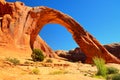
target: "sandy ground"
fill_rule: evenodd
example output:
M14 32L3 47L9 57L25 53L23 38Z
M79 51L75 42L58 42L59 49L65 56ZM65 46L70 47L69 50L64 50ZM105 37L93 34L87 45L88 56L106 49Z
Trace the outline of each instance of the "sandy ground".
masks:
M66 63L71 65L67 66L69 67L59 66L50 67L40 66L35 66L37 65L31 66L32 65L26 66L16 65L16 66L12 64L7 61L3 60L0 60L0 80L49 80L47 79L52 80L79 80L77 79L82 80L100 80L98 79L87 76L84 76L86 72L86 71L90 71L90 68L92 72L92 67L89 66L91 65L84 64L84 66L82 66L83 64L80 65L83 67L79 68L78 67L76 64L78 63ZM34 68L35 69L39 70L39 73L35 74L33 72ZM97 70L93 68L93 71L95 71ZM52 63L55 64L59 64L57 63ZM64 64L64 61L63 62Z
M36 63L31 61L30 52L24 53L20 51L10 50L12 51L5 51L5 49L0 49L0 80L103 80L105 79L100 79L93 77L97 71L96 67L88 64L83 64L79 62L75 63L70 62L56 59L50 59L54 62L50 63L46 63L46 61L42 62L38 62ZM20 60L20 64L19 65L15 65L13 64L8 61L6 61L6 57L7 59L8 57L13 58L18 58L16 59ZM107 66L112 66L117 68L120 69L120 65L118 64L107 64ZM35 70L37 70L37 73L34 73Z

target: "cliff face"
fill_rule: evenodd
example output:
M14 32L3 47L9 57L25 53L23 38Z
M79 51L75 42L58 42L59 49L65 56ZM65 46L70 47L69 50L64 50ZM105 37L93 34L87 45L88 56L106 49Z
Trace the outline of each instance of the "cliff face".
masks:
M19 2L11 3L7 3L3 1L1 2L0 3L0 47L5 47L9 50L10 49L17 50L15 49L21 50L26 52L31 52L30 40L31 29L33 28L38 25L33 24L36 19L30 17L30 11L31 11L35 8L28 7L23 4L24 3ZM49 46L42 40L38 34L36 35L37 37L33 39L35 40L34 43L33 47L38 48L42 50L43 50L45 55L51 57L55 57L55 54ZM30 27L33 27L31 28L30 30ZM31 22L32 20L32 24ZM30 54L32 53L28 53Z
M55 23L63 25L68 31L72 34L73 38L80 47L82 51L86 54L87 58L86 62L88 63L92 63L92 58L97 55L99 57L105 58L106 62L111 62L120 63L120 61L115 57L108 52L95 38L83 29L81 25L80 25L74 20L69 16L56 10L49 8L41 6L42 7L33 7L35 8L25 6L23 3L19 2L12 3L4 2L5 1L1 2L0 0L0 46L8 47L8 49L12 47L23 50L28 50L28 51L34 48L35 47L42 49L44 52L44 54L50 57L56 57L55 53L52 50L38 35L40 31L44 26L45 25L49 23Z

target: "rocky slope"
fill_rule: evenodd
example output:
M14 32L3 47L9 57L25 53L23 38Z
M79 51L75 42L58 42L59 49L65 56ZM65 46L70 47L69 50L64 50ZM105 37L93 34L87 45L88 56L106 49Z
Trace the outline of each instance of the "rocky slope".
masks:
M77 23L74 19L67 15L59 11L46 7L42 6L38 7L29 7L24 5L24 3L20 2L13 2L15 3L6 2L3 0L1 1L0 2L0 47L7 47L7 50L11 49L11 48L25 51L29 51L32 49L37 47L38 48L42 50L43 50L45 55L51 57L56 57L56 55L53 51L38 35L40 31L44 26L45 25L49 23L55 23L63 25L68 31L72 34L73 38L80 47L82 51L83 52L84 52L87 58L86 61L86 63L92 63L92 58L97 55L98 57L102 57L103 58L108 62L120 63L120 60L118 59L114 56L109 53L94 37L86 31L84 30L82 26Z
M115 56L120 59L120 43L114 43L105 45L104 46L109 52Z

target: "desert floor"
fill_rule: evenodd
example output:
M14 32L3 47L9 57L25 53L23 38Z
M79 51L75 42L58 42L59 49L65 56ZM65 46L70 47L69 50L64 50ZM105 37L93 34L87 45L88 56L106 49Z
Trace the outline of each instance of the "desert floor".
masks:
M62 60L54 59L51 58L50 60L52 60L52 63L49 63L45 61L49 59L47 59L46 58L44 62L35 62L31 61L31 59L30 54L18 54L21 52L9 51L7 52L3 50L0 50L1 51L0 54L0 80L106 80L102 78L102 79L94 77L95 73L96 75L97 70L95 66L89 64L85 64L78 62L75 63ZM8 58L15 58L19 60L21 64L15 65L12 63L6 60ZM105 64L108 66L112 66L118 68L120 71L120 65L118 64Z

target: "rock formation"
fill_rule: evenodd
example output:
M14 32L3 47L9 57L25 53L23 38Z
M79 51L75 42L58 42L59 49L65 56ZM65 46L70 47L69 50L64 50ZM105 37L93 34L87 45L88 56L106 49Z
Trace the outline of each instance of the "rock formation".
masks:
M59 50L55 51L56 54L61 57L65 58L69 61L75 62L82 61L80 62L84 63L86 59L86 55L82 52L80 48L76 47L78 48L73 49L75 50L70 50L67 52L68 51Z
M46 24L53 23L61 24L63 26L72 34L73 38L80 47L82 51L86 54L87 58L86 63L92 63L92 58L96 56L104 58L107 61L105 62L109 62L120 63L120 60L118 59L114 56L109 53L95 38L86 31L85 31L81 25L80 25L73 19L69 16L59 11L46 7L43 6L39 7L33 7L35 8L25 6L24 4L20 2L11 3L5 2L1 2L0 0L0 44L1 46L5 46L12 47L25 50L29 50L34 48L34 44L35 45L39 43L41 49L45 52L46 50L52 54L49 54L49 56L51 56L55 57L55 55L48 45L40 38L37 38L40 31ZM36 38L40 39L39 40L35 40L38 39ZM48 54L47 52L46 54Z
M68 51L59 50L55 51L56 54L61 57L68 59L70 61L80 61L84 63L85 59L86 61L86 56L81 50L79 47L75 48L74 50L70 50L67 52ZM108 51L119 59L120 59L120 43L111 43L113 44L109 44L103 45Z
M114 43L105 45L104 46L109 52L115 56L120 59L120 43Z
M12 49L15 50L20 50L24 51L30 55L31 54L30 39L30 34L28 33L32 33L31 32L29 24L30 25L32 26L31 29L35 27L37 25L34 25L34 20L36 19L32 18L31 18L29 14L31 10L35 9L34 8L28 7L23 4L24 3L19 2L11 3L7 3L2 1L1 3L0 1L0 48L3 47L7 48L7 50L14 48ZM44 54L45 56L54 57L56 56L53 50L39 37L39 35L37 35L37 37L33 40L35 40L34 43L34 48L38 48L44 51ZM32 22L33 24L31 24L31 22L32 20L33 22Z

